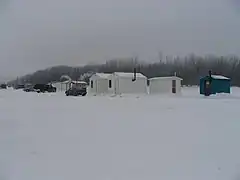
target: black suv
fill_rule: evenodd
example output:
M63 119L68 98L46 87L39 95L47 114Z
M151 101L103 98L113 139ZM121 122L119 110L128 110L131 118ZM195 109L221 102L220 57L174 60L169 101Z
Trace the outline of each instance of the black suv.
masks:
M35 84L33 88L39 93L42 92L42 93L47 92L56 92L56 87L54 87L50 84L36 84L36 86Z

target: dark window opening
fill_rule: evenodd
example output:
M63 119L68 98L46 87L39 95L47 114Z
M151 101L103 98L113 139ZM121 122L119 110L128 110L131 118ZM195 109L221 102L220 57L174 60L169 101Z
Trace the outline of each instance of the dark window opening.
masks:
M112 88L112 82L113 81L109 80L109 88Z
M176 80L172 80L172 93L174 93L175 95L176 91Z
M93 81L91 79L91 88L93 88Z

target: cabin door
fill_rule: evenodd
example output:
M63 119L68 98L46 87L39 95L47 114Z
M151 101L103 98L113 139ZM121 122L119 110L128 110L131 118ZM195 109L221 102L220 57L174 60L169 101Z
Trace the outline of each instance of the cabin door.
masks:
M204 82L204 93L207 97L208 96L211 94L210 86L210 84L211 86L210 81L206 80Z

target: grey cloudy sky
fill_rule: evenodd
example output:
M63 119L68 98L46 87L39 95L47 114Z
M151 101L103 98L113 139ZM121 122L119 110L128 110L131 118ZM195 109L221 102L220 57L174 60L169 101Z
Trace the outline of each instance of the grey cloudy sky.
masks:
M160 50L165 55L184 55L192 52L198 54L217 54L221 55L232 54L240 55L240 17L239 8L240 4L238 0L0 0L0 77L22 75L40 69L55 65L81 65L93 62L102 62L114 58L130 57L137 56L145 60L151 60L157 57Z

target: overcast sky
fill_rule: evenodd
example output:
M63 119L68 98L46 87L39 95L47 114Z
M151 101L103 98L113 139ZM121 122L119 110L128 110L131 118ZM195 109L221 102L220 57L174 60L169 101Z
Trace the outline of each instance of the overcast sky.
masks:
M240 55L240 17L239 8L240 4L238 0L0 0L0 76L4 77L22 75L40 69L55 65L81 65L93 62L102 62L114 58L120 58L137 56L141 59L148 60L153 60L158 58L158 52L162 51L164 55L184 55L192 52L200 55L209 54L217 54L221 55L234 54Z

